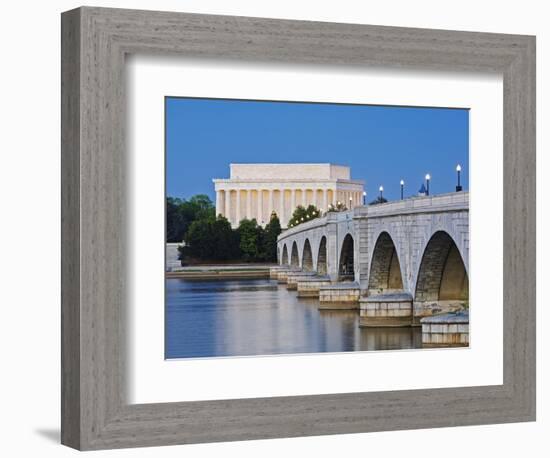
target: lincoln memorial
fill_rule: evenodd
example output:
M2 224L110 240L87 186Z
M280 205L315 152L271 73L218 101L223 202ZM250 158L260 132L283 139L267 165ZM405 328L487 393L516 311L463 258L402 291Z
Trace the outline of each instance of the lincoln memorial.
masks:
M263 227L268 221L273 210L278 216L282 227L285 228L295 208L299 205L306 206L312 204L325 212L330 204L334 205L338 202L343 202L349 209L362 205L364 181L352 180L349 166L326 164L230 164L230 178L213 178L216 194L216 215L221 215L227 218L233 227L237 227L242 219L255 219Z

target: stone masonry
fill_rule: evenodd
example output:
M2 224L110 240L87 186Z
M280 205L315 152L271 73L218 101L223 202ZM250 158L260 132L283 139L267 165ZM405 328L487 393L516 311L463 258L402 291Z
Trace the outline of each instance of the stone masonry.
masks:
M373 206L358 206L347 212L329 212L324 217L315 219L286 230L278 237L279 264L315 271L326 276L333 282L342 281L339 277L342 258L342 247L347 234L353 239L354 280L363 295L407 293L412 299L416 325L420 317L442 312L454 311L468 302L469 245L469 192L458 192L435 196L417 197Z
M242 219L256 219L261 226L268 224L272 211L278 215L282 227L286 227L293 212L298 205L306 207L311 204L325 212L329 205L343 202L349 209L362 205L364 181L352 179L349 166L329 164L230 164L230 178L217 178L213 180L216 193L216 215L221 215L227 218L235 228Z

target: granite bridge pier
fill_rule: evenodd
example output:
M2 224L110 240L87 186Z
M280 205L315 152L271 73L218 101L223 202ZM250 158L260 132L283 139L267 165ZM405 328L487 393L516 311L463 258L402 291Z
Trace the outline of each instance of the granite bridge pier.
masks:
M319 307L329 309L359 309L361 326L409 326L420 325L433 331L427 338L430 344L468 344L468 337L469 215L469 192L456 192L434 196L417 197L377 205L357 206L349 211L329 212L323 217L317 218L288 229L279 236L277 245L279 265L271 270L271 276L295 291L299 297L319 297ZM450 313L454 315L448 323L443 316Z

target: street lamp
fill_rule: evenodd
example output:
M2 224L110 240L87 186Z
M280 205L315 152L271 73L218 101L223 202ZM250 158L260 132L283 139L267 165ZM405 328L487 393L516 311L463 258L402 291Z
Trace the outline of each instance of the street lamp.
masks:
M379 189L380 194L379 199L381 202L383 198L383 190L384 190L383 186L380 186Z
M429 196L429 186L431 177L429 173L425 175L426 183L426 195Z
M462 187L460 182L461 166L460 164L457 164L456 168L457 176L457 181L456 192L458 192L462 191Z
M401 179L400 182L400 188L401 196L401 200L403 200L404 196L404 184L405 184L403 179Z
M349 208L350 210L352 209L352 205L353 199L350 195L349 200Z
M362 196L363 194L363 205L366 205L366 198L367 194L366 191L363 191Z

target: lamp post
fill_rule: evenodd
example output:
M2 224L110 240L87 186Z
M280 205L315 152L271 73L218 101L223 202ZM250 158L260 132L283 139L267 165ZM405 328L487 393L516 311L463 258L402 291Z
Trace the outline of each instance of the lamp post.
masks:
M404 196L404 184L405 184L403 179L401 179L400 182L400 190L401 200L403 200Z
M352 203L353 201L352 197L349 197L349 208L351 211L352 207Z
M429 189L430 181L431 177L429 173L425 175L426 183L426 195L429 196Z
M383 190L384 190L383 186L380 186L379 189L380 194L379 197L380 202L382 202L383 196Z
M366 205L366 197L367 195L366 191L363 191L362 195L363 197L363 205Z
M459 164L458 163L456 167L457 177L457 181L456 192L458 192L462 191L462 187L460 181L461 169L461 165Z

